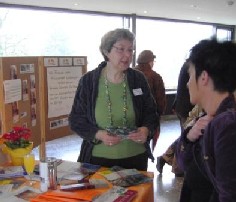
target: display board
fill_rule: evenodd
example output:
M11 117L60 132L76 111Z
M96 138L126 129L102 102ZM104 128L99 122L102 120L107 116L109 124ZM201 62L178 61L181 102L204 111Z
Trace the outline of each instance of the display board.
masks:
M77 88L80 77L87 71L87 61L86 57L45 57L41 59L43 59L44 69L45 84L44 88L45 94L45 114L46 134L51 134L46 136L46 141L51 140L56 138L54 137L62 137L66 134L72 134L68 126L68 114L69 114L74 100L75 92Z
M1 80L1 116L1 133L9 132L13 126L24 126L31 129L32 133L31 139L34 143L34 146L37 146L40 142L40 134L41 130L40 125L40 119L39 96L39 74L38 57L29 57L25 58L21 57L5 57L0 59Z
M55 56L53 57L4 57L0 58L0 81L2 85L0 87L0 130L1 134L10 131L13 126L24 126L31 129L32 133L31 139L34 143L34 147L47 141L72 134L68 124L68 115L71 109L76 89L80 78L87 70L87 59L85 56L61 57Z

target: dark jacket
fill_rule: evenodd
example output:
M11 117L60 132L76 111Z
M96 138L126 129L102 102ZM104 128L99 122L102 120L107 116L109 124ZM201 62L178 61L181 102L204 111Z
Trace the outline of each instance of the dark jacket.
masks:
M213 120L207 126L203 135L199 140L194 143L189 142L186 137L187 131L183 132L180 139L178 143L177 156L178 162L184 170L187 170L192 161L194 160L200 170L201 173L208 178L214 187L216 194L213 196L211 201L230 202L236 201L236 162L235 158L236 154L236 110L235 112L236 106L235 101L233 96L229 96L223 101L219 107Z
M69 116L69 122L71 129L79 135L83 140L81 147L80 155L78 161L83 162L90 162L92 151L94 144L100 144L100 141L94 141L96 132L100 129L97 125L95 118L95 110L96 100L98 93L99 80L101 73L102 69L106 66L106 62L102 62L97 68L87 73L81 78L79 82L71 112ZM149 158L154 159L150 149L149 143L153 136L158 126L159 115L157 114L155 109L156 105L154 100L151 94L149 87L145 78L143 74L128 67L127 72L127 80L131 94L135 113L135 123L137 127L146 126L149 130L148 142L145 142ZM143 94L135 96L133 93L133 90L141 88Z
M187 63L184 63L184 64L181 68L179 75L178 80L177 90L175 99L172 105L172 109L173 109L180 120L182 125L185 122L190 112L194 106L190 103L190 98L189 91L187 87L187 83L189 79L189 76L187 66L188 68Z

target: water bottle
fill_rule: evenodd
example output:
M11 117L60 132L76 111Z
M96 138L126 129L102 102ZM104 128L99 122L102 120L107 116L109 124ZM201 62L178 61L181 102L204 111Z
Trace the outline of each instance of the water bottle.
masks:
M56 158L52 157L48 157L47 159L46 157L46 161L48 165L48 173L49 185L49 189L56 190L57 188L57 162Z
M43 192L47 192L48 190L49 183L48 178L48 166L47 162L43 161L40 161L39 165L40 179L40 190Z

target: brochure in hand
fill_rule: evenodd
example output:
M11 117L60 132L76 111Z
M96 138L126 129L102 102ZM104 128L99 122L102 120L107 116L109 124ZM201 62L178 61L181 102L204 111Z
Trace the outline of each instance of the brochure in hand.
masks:
M114 166L116 167L109 168L103 171L102 171L98 173L104 176L104 177L114 185L123 187L127 187L136 185L149 182L152 182L152 178L149 177L145 175L136 169L124 169L120 167Z
M121 127L107 127L106 129L109 134L109 135L114 136L119 136L122 140L127 139L129 134L137 131L137 128L135 127L131 128Z

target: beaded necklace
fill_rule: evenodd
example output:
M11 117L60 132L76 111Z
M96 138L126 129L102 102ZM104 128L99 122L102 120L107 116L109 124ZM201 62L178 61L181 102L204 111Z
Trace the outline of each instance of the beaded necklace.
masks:
M114 124L112 112L112 105L110 95L108 82L107 75L107 70L105 73L105 85L106 101L108 109L108 113L109 127L108 125L107 129L113 129L116 128L112 125ZM126 76L123 72L122 87L123 85L123 97L122 95L123 101L123 109L122 124L123 124L122 128L126 128L127 126L127 91L126 80Z
M127 125L127 108L128 110L127 103L127 90L126 79L126 75L127 74L123 73L122 87L123 85L123 110L122 123L123 125L122 126L114 127L113 123L114 125L112 114L112 105L110 95L108 82L107 75L107 71L105 71L105 81L104 83L105 85L106 101L108 109L108 114L109 126L105 128L110 135L117 135L121 137L122 139L126 139L128 134L137 130L137 128L136 127L128 128Z

